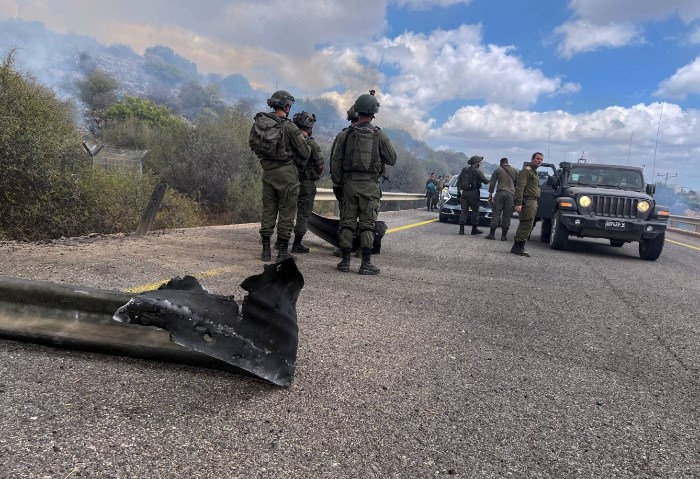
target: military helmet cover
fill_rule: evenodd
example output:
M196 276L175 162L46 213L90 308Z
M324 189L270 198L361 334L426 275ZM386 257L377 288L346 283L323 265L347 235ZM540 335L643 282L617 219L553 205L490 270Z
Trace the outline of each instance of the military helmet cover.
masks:
M271 97L267 101L268 106L275 108L285 108L288 104L289 106L294 105L295 99L288 91L280 90L273 93Z
M482 158L484 157L475 155L476 156L472 156L468 161L468 165L473 165L479 163L484 159Z
M363 116L372 116L378 112L380 104L374 95L375 90L370 90L370 93L360 95L356 100L354 104L351 109Z
M297 113L293 116L293 121L297 126L302 127L309 128L313 128L314 124L315 124L316 120L315 114L304 111Z

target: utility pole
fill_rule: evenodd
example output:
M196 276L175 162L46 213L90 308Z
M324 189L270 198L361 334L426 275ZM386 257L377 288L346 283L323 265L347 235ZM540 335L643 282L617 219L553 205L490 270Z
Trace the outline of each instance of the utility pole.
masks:
M660 173L656 175L660 177L665 177L664 186L667 186L668 181L670 173L662 174ZM675 178L679 175L676 174L674 174L669 178Z

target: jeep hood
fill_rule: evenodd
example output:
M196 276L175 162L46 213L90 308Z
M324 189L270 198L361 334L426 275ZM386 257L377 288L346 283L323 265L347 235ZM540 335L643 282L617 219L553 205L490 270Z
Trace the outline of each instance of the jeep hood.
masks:
M582 186L572 186L566 189L566 196L577 196L581 195L600 196L613 196L638 199L639 200L643 200L654 201L651 197L645 193L637 191L609 188Z

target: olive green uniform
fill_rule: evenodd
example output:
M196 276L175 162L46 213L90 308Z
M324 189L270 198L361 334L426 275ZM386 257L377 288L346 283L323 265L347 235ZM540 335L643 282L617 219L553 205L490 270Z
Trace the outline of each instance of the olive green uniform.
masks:
M477 227L479 223L478 217L480 197L480 186L489 182L482 171L473 165L463 169L458 178L457 185L458 192L461 192L461 210L459 220L459 225L465 225L469 216L472 227ZM469 175L474 175L476 182L473 184L477 187L468 190Z
M531 163L519 173L515 190L515 206L522 206L519 216L519 223L514 240L516 242L526 242L533 227L536 216L540 194L539 180L536 171L536 167Z
M493 202L492 218L490 228L495 229L500 226L504 232L509 229L511 221L511 217L514 205L515 189L515 180L517 176L517 171L509 165L506 164L497 168L492 175L489 187L489 193L492 194L496 191Z
M314 200L316 193L316 182L320 177L316 170L325 163L324 162L319 144L311 137L307 137L306 141L310 148L311 154L308 161L304 161L299 158L296 163L298 171L298 175L300 186L297 204L296 220L294 228L295 237L302 237L306 233L308 224L308 218L313 210Z
M260 235L264 237L270 237L277 226L277 240L288 241L294 227L294 223L300 186L297 168L295 162L295 157L307 162L312 151L297 126L289 118L280 117L283 122L284 154L277 160L260 159L263 170L262 181L262 207ZM257 115L263 115L273 118L277 116L273 113L262 112Z
M375 171L354 171L347 166L349 162L348 154L348 135L356 128L372 126L370 122L362 122L341 132L335 140L331 160L331 176L334 187L342 187L343 193L341 220L340 245L342 249L351 249L357 223L359 217L360 239L360 247L364 249L373 247L375 222L378 215L381 193L379 183L380 176L384 169L384 165L394 165L396 161L396 153L387 136L378 127L374 127L377 138L376 145L372 152L372 164L380 167Z

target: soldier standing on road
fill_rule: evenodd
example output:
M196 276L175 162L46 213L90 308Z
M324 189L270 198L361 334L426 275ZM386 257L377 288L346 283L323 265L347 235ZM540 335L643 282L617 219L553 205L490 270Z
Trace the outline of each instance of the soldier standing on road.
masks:
M437 185L436 174L433 172L429 178L426 183L426 202L427 210L431 211L434 209L433 202L434 197L436 197L437 193Z
M519 213L519 223L514 240L514 244L510 252L512 253L528 257L531 255L525 249L525 245L532 230L537 211L540 194L539 179L536 171L543 161L543 153L537 152L532 155L530 163L519 173L516 184L515 193L515 211Z
M260 233L263 247L261 257L262 261L269 261L271 257L270 237L277 226L278 262L292 256L288 251L290 237L293 230L299 192L299 181L295 158L307 161L312 153L299 128L287 117L295 100L291 94L285 91L277 91L266 101L274 112L260 112L255 116L254 123L249 136L249 145L259 158L263 169L262 182L262 208Z
M310 157L307 162L297 155L296 163L300 185L297 207L297 212L294 230L294 241L291 249L292 253L308 253L310 249L301 243L303 237L307 231L308 219L313 209L316 192L316 183L324 169L324 162L319 145L311 135L316 119L314 114L303 111L294 115L293 122L302 132L311 151Z
M495 231L500 226L502 230L501 241L507 241L507 233L509 229L514 204L515 192L515 183L517 175L517 171L509 165L507 158L502 158L499 166L492 175L489 187L489 201L493 206L492 218L490 226L490 232L485 238L491 240L495 240ZM496 190L495 199L493 195L494 188Z
M338 202L339 222L338 237L340 237L340 225L342 225L342 187L333 187L334 193ZM359 118L354 110L354 105L347 111L347 115L346 119L351 122L350 127L358 124ZM337 135L332 144L330 152L330 158L332 158L337 142L339 135ZM342 251L340 248L336 248L332 254L337 257L342 257ZM349 127L345 127L342 131L346 131Z
M385 165L394 165L396 161L396 153L385 133L370 123L380 107L373 90L368 94L359 95L352 109L358 114L359 121L337 136L331 160L331 176L336 197L342 195L342 214L340 240L342 259L336 268L342 272L349 272L352 244L359 217L360 243L362 262L358 272L364 275L375 275L380 273L380 269L371 263L371 251L374 240L375 221L378 214L381 193L379 179L383 172Z
M461 201L461 210L459 220L459 234L464 236L464 228L468 215L472 226L471 235L476 235L484 233L478 227L479 220L478 216L481 184L489 183L484 174L479 168L483 159L481 156L472 156L468 162L469 166L464 168L458 177L457 186L457 194Z

